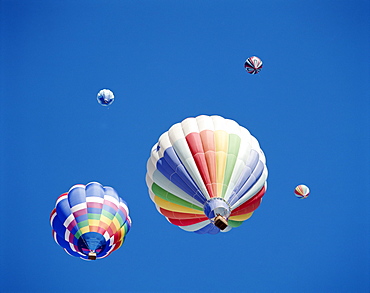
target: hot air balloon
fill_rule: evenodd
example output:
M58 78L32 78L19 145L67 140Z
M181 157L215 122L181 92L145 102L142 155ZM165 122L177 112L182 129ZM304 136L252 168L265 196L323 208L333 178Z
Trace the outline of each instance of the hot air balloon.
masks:
M259 145L258 141L251 135L247 129L241 126L235 121L218 116L210 116L202 115L195 118L188 118L174 125L166 132L161 135L157 143L153 146L147 165L146 181L150 196L157 209L168 221L184 230L201 234L215 234L229 231L233 228L241 225L259 206L267 187L267 170L265 156Z
M260 72L263 66L262 63L261 59L255 56L253 56L245 60L244 66L246 71L251 74L256 74Z
M307 198L309 196L310 192L309 188L305 185L299 185L295 188L294 192L296 196L297 197L303 199Z
M100 90L97 96L98 103L102 105L103 106L107 106L111 105L114 101L114 95L112 91L108 89L104 89Z
M85 259L93 260L103 258L109 255L120 247L124 241L126 235L129 231L131 226L131 220L129 216L129 211L126 202L118 196L117 192L111 187L102 185L96 182L91 182L86 185L78 184L71 187L69 191L59 196L56 202L56 206L51 213L50 217L50 221L52 228L52 233L55 240L68 254Z

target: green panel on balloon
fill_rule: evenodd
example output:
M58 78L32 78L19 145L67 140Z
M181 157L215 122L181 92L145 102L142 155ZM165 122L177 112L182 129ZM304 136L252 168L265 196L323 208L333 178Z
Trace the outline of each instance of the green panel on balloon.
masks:
M157 196L167 201L186 207L202 211L203 209L176 196L170 193L159 186L157 184L153 183L152 188L152 192Z

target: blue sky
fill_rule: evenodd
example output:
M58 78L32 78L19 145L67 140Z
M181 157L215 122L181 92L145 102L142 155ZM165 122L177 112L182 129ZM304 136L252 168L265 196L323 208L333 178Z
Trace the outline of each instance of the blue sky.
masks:
M0 284L2 292L370 292L369 148L370 6L369 1L181 1L124 1L1 1L0 3L1 63L0 152L1 207L0 220L3 224L0 254ZM246 128L258 139L266 155L269 172L267 192L259 209L241 227L214 236L188 233L168 223L156 210L149 197L145 182L146 162L158 137L173 124L200 114L216 114L233 119ZM68 256L53 240L48 219L56 198L75 184L93 181L114 187L128 203L133 223L124 245L105 260L87 262ZM265 64L261 73L252 77L243 70L244 59L254 55L259 56ZM96 95L101 88L110 88L117 99L109 109L97 104ZM305 200L295 199L293 188L302 182L311 188L311 196Z

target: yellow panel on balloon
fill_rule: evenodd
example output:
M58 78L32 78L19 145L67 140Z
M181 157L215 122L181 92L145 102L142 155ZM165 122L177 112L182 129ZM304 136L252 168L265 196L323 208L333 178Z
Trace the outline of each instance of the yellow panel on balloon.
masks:
M165 200L157 196L154 196L154 201L158 206L167 210L172 211L184 213L197 214L204 215L204 212L202 211L193 209L176 204Z
M248 219L252 216L253 212L245 214L242 215L232 216L229 218L230 220L239 221L244 221Z

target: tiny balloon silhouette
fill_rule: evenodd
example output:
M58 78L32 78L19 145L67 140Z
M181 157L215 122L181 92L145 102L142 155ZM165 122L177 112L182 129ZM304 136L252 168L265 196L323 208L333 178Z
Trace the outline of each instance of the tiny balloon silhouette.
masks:
M297 197L303 199L307 198L309 196L310 192L309 188L305 185L299 185L295 188L294 192L296 196Z
M263 66L261 59L255 56L252 56L247 59L244 64L244 67L247 72L251 74L256 74L260 72Z
M112 91L108 89L104 89L100 90L97 96L98 103L102 105L103 106L107 106L111 105L114 101L114 95Z

